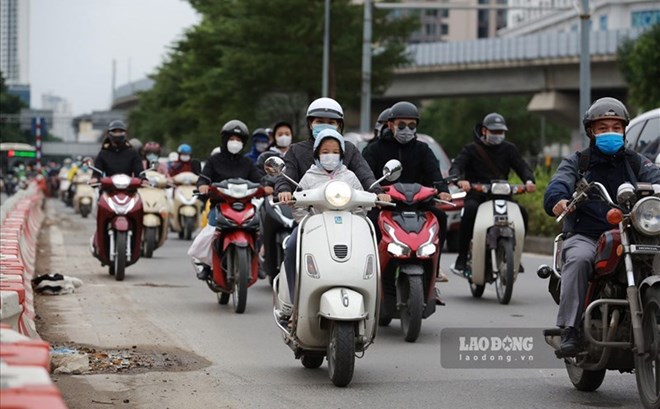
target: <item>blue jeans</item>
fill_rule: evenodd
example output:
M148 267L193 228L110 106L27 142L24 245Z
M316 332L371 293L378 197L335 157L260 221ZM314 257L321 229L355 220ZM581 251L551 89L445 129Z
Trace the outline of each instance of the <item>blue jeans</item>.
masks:
M207 216L207 223L211 226L215 227L217 224L217 220L216 215L217 211L215 206L211 206L210 210Z
M290 236L287 241L285 250L284 259L285 272L289 288L290 298L292 304L294 299L294 294L296 274L296 265L297 255L296 246L297 242L298 230L299 226L296 226L293 230Z

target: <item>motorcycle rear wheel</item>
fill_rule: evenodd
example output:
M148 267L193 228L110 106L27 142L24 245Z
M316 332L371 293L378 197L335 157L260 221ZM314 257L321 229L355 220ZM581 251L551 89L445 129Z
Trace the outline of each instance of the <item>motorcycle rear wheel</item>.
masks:
M353 322L339 321L333 321L331 324L330 336L327 349L327 355L329 376L333 384L338 387L345 387L351 382L354 370L355 352L355 327Z
M512 294L514 281L514 262L513 241L506 239L500 239L497 246L496 255L497 258L496 263L498 270L495 282L497 297L500 304L507 304L510 302Z
M314 369L318 368L322 365L324 358L323 356L315 355L303 355L301 358L301 362L304 367L310 369Z
M182 222L183 238L186 240L190 240L192 239L192 235L195 229L195 218L191 216L187 216L183 218Z
M220 292L215 294L217 295L218 302L220 305L224 305L228 304L230 297L230 293Z
M127 250L127 232L116 232L115 248L116 252L114 263L115 281L123 281L125 274Z
M656 285L647 289L643 296L642 303L642 330L644 341L647 351L642 355L635 355L635 373L638 390L642 403L645 408L654 408L656 409L660 407L660 388L658 387L660 380L660 353L659 349L660 341L660 333L657 326L660 325L660 286Z
M566 369L570 380L576 389L581 391L590 392L597 390L601 385L604 379L606 373L606 369L592 371L583 369L569 363L566 363Z
M234 279L234 291L232 292L232 296L234 307L236 313L242 313L245 311L247 299L247 289L251 270L249 250L246 248L232 246L233 248L231 259L231 264L229 271Z
M404 275L400 281L401 289L399 290L401 295L407 298L401 300L404 305L401 310L400 314L401 328L403 332L405 341L410 342L415 342L420 334L424 305L424 293L423 289L422 276L412 276Z
M485 285L480 285L473 283L470 279L469 281L470 289L471 293L474 298L481 298L483 294L485 289Z
M87 218L91 211L91 206L89 205L80 205L80 213L82 217L83 218Z

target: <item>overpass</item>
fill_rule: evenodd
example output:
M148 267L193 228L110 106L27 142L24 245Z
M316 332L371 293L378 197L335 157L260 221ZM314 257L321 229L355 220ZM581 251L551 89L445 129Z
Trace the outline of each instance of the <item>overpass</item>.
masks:
M392 82L382 95L374 96L374 102L384 106L398 100L406 99L416 101L446 97L528 94L534 96L527 109L541 113L570 124L578 123L579 69L580 41L578 32L559 33L554 32L515 37L494 38L457 42L415 44L408 46L409 64L395 69ZM618 30L614 31L594 31L590 33L591 75L592 91L594 95L605 94L625 98L627 85L617 66L617 50L626 38L637 38L643 30Z

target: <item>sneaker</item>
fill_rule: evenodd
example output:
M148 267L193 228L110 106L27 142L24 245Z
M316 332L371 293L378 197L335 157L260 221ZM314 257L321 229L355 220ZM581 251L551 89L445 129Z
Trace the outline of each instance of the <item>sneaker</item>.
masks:
M563 330L561 337L560 349L557 352L557 356L562 357L573 357L577 355L578 346L579 344L579 334L578 330L574 327L568 327Z
M210 266L203 264L198 264L197 267L197 272L196 274L198 279L203 281L207 281L211 276L212 271Z
M456 260L455 264L454 265L454 269L458 271L464 271L466 268L467 261L467 257L459 255Z

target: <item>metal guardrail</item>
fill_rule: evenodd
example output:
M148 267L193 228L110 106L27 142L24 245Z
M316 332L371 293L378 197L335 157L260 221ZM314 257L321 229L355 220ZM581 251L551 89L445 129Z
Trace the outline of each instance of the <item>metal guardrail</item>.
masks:
M553 32L514 37L491 38L477 40L454 42L440 42L413 44L407 47L410 63L399 67L408 70L413 70L417 67L423 67L443 65L455 65L503 62L509 62L574 57L578 57L580 53L580 32L571 32L565 33ZM642 33L644 29L625 29L627 30L594 31L590 33L590 55L615 55L618 47L627 38L635 39Z

